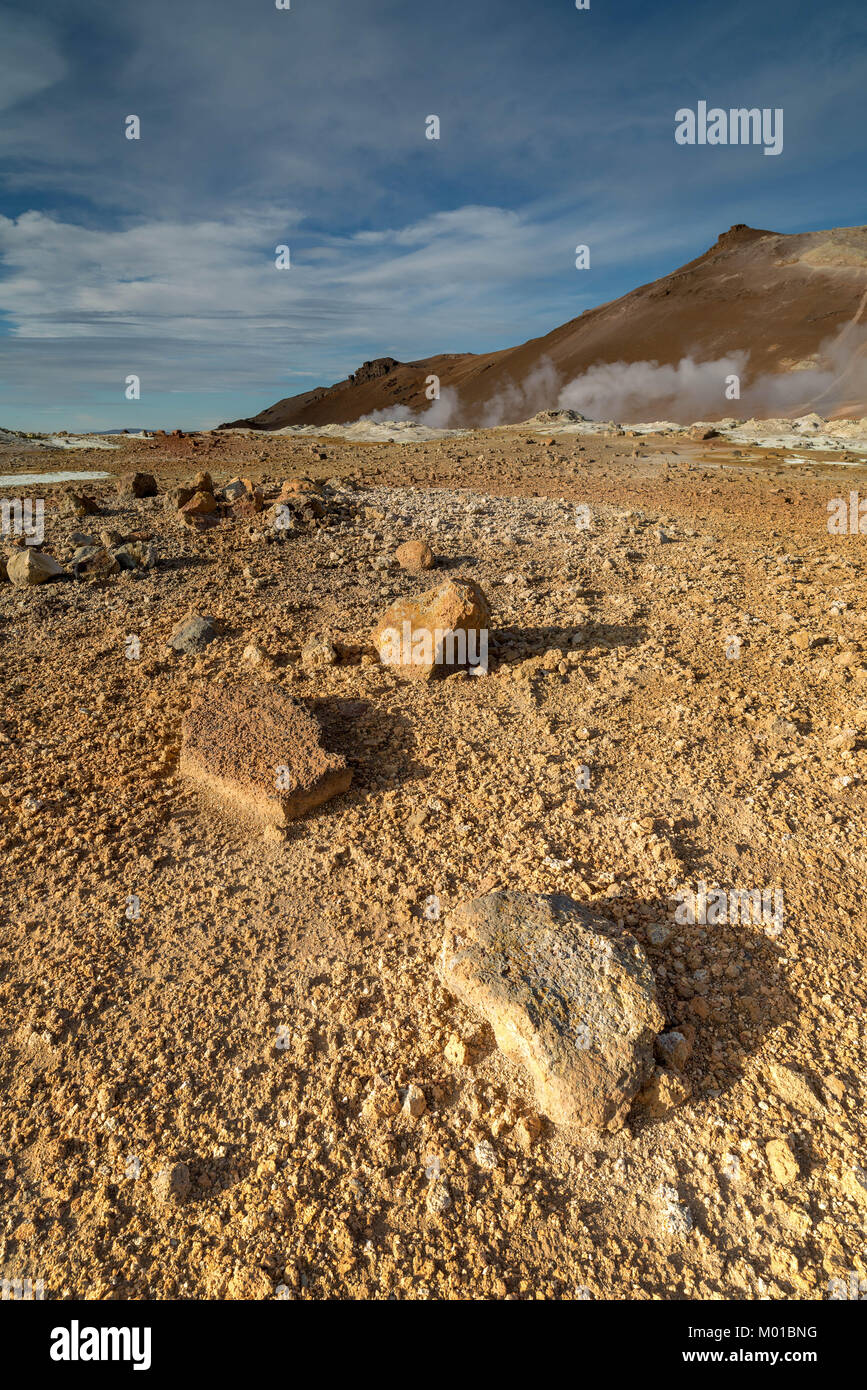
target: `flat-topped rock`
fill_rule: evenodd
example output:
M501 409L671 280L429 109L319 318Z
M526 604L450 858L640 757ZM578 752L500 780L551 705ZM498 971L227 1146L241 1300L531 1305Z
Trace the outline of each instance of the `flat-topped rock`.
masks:
M179 771L234 814L270 825L283 826L350 787L352 772L341 755L328 752L320 746L320 726L314 717L299 703L275 688L238 686L229 688L213 687L190 708L183 721Z

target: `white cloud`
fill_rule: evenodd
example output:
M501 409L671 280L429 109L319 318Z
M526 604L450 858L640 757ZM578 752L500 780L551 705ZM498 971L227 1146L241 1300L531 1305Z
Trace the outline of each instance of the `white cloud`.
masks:
M309 249L298 212L239 214L221 221L150 221L115 230L97 230L32 211L13 219L0 217L0 305L18 338L136 337L142 334L211 339L216 334L235 343L260 342L263 335L284 341L363 340L374 352L378 343L400 339L417 356L428 338L443 335L450 347L499 311L493 291L548 278L570 263L570 238L562 226L542 224L498 208L466 207L383 233L373 242L368 236L329 238ZM286 243L291 247L291 269L276 269L275 246Z

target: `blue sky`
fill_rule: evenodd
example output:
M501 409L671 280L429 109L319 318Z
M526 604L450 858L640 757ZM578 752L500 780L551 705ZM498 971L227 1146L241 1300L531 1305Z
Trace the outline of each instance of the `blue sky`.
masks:
M867 14L862 0L737 0L722 6L702 0L592 0L588 12L565 0L296 0L284 12L270 0L44 0L36 14L30 4L0 4L0 426L37 429L136 426L195 428L257 411L279 398L345 377L365 358L492 350L535 336L698 255L735 221L788 232L862 223L867 92ZM784 108L784 149L776 158L753 146L687 147L674 143L675 111L703 100L713 105ZM141 400L124 400L124 381L130 373L141 377ZM141 140L126 140L123 122L132 113L141 119ZM290 245L292 269L275 269L275 246ZM574 269L578 243L591 246L590 270ZM440 141L425 139L426 116L440 117Z

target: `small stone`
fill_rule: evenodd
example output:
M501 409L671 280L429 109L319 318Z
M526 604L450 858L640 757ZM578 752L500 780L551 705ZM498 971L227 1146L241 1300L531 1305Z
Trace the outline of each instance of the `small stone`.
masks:
M189 487L179 487L166 493L163 499L163 507L167 510L180 510L194 495L194 490Z
M656 923L649 926L647 930L647 936L650 944L659 947L664 945L669 939L671 935L671 929L661 923Z
M310 493L314 493L320 490L320 485L309 478L292 478L284 481L281 486L280 499Z
M302 489L295 484L300 480L294 480L284 485L274 504L275 508L287 508L296 522L308 526L314 521L325 515L325 508L321 499L312 488Z
M645 1107L651 1118L664 1118L685 1102L691 1096L691 1088L688 1082L676 1073L665 1068L657 1067L649 1084L637 1096L638 1103Z
M449 1063L457 1068L469 1065L471 1055L470 1050L464 1041L457 1034L452 1034L449 1039L444 1050L444 1056Z
M452 1200L447 1181L440 1175L429 1184L426 1195L426 1207L431 1214L442 1215L452 1206Z
M179 508L185 516L197 517L208 516L216 512L218 504L213 494L199 489Z
M260 1301L271 1298L274 1293L274 1286L263 1270L253 1266L239 1266L234 1272L228 1284L227 1293L228 1298L233 1301Z
M823 1085L826 1091L835 1099L840 1103L844 1099L846 1092L846 1086L839 1078L832 1075L827 1075L823 1077Z
M482 1168L490 1171L497 1167L497 1157L496 1152L490 1142L486 1140L479 1140L474 1147L474 1154L477 1164Z
M691 1211L680 1199L677 1189L667 1184L661 1184L657 1190L657 1199L659 1203L661 1220L664 1227L670 1234L687 1235L693 1228L694 1223Z
M83 574L91 577L103 577L118 573L121 567L119 561L102 546L79 547L73 555L71 563L73 573L76 579L80 579Z
M175 628L168 643L169 646L180 653L193 654L201 650L219 635L219 627L215 619L195 614Z
M338 654L331 640L327 637L314 637L308 639L301 651L301 664L306 671L315 671L327 668L336 664L338 660Z
M781 1138L771 1140L766 1144L765 1149L772 1177L778 1184L786 1186L795 1181L799 1175L799 1165L788 1139Z
M61 494L60 505L61 513L78 517L89 515L99 515L102 511L100 504L92 497L76 489L67 489Z
M400 545L395 552L394 557L402 569L412 572L419 572L429 570L434 567L434 556L430 546L423 540L410 540Z
M825 1107L800 1073L781 1064L771 1063L768 1068L769 1077L775 1093L789 1106L805 1114L812 1114L818 1117L824 1117Z
M107 1112L112 1106L114 1099L114 1087L109 1085L102 1085L97 1092L97 1105L100 1111Z
M845 1196L849 1197L861 1206L867 1206L867 1171L861 1168L855 1169L845 1168L840 1178L840 1189Z
M259 644L255 643L250 643L245 648L242 654L242 661L247 664L254 667L266 665L270 663L271 658Z
M189 1195L191 1185L189 1169L186 1163L178 1162L171 1166L161 1169L152 1181L152 1190L155 1197L159 1202L166 1204L181 1205Z
M537 1141L541 1135L542 1125L540 1118L536 1115L531 1113L520 1117L513 1129L513 1136L520 1147L525 1150L529 1150Z
M252 498L258 491L261 498L261 492L255 488L251 480L246 478L235 477L227 482L221 489L221 495L226 501L234 502L246 497Z
M154 568L157 557L156 549L153 543L137 542L128 542L114 548L111 553L122 569L130 570Z
M385 1076L377 1076L371 1089L365 1099L362 1109L363 1116L369 1121L378 1122L385 1118L392 1118L398 1115L401 1109L401 1102L399 1093L396 1087Z
M418 1119L424 1114L427 1108L425 1097L420 1087L412 1083L406 1087L402 1107L405 1114L412 1119Z
M254 485L249 479L236 478L227 483L221 492L221 496L230 503L232 516L240 518L250 517L262 512L264 508L264 495L262 489Z
M690 1056L691 1046L686 1036L678 1030L672 1030L658 1036L655 1042L655 1048L656 1056L662 1064L681 1070Z
M142 472L130 472L122 474L118 479L117 490L120 495L127 496L137 499L156 496L158 492L157 481L153 474Z

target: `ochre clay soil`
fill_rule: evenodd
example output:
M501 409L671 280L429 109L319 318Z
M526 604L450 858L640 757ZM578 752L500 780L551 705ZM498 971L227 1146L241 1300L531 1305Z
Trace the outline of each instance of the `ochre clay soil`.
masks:
M2 450L0 472L59 467L153 471L162 494L207 468L218 486L239 473L272 492L299 475L322 485L324 517L271 541L256 515L193 531L159 497L118 501L112 479L84 487L103 504L104 517L63 516L58 488L43 488L47 551L69 566L71 531L107 527L156 542L156 568L23 589L0 583L2 954L0 961L0 1274L44 1280L47 1298L414 1298L823 1299L837 1280L867 1278L863 1239L867 1192L865 955L867 669L866 536L828 534L828 500L867 488L867 469L820 456L801 466L774 451L615 434L580 440L512 429L399 446L215 434L176 441L128 440L115 451ZM660 1117L638 1104L614 1134L556 1127L536 1112L532 1090L487 1032L441 985L434 965L450 909L495 887L570 894L633 934L651 960L665 1022L694 1039L679 1105ZM317 715L325 744L353 769L352 786L275 836L218 810L178 772L182 717L207 685L272 683ZM401 682L371 656L370 633L385 607L454 573L476 580L493 610L489 674ZM782 929L753 922L679 923L675 895L703 883L727 890L782 890ZM198 654L178 655L165 642L190 612L221 620L221 634ZM411 576L389 562L406 539L429 541L437 569ZM311 636L332 640L338 660L310 668L300 657ZM154 1178L179 1163L189 1168L190 1192Z

